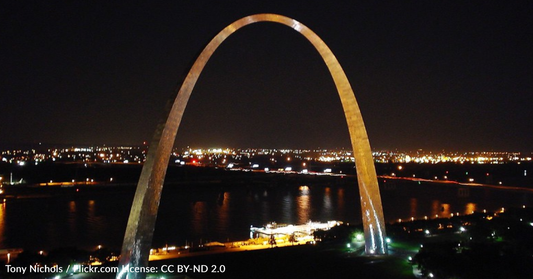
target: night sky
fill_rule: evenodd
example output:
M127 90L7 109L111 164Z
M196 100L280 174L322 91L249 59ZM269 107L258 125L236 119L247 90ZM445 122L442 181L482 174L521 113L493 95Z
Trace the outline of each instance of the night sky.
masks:
M433 1L260 1L121 1L0 1L0 146L29 143L137 145L150 140L167 102L202 49L220 30L237 19L256 13L277 13L294 18L309 27L325 41L341 63L351 83L360 106L373 149L453 151L533 151L532 111L533 91L533 1ZM223 43L208 63L197 84L186 110L175 145L199 147L332 148L351 147L339 98L327 69L317 52L301 35L289 28L275 23L258 23L239 30Z

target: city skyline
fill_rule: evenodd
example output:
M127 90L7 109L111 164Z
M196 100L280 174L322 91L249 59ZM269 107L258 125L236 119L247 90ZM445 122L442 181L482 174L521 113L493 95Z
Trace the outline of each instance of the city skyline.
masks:
M28 163L59 162L116 163L134 164L143 163L146 159L148 146L78 146L60 147L42 146L38 148L16 149L0 149L0 161L23 166ZM218 164L230 164L233 160L250 159L256 156L284 157L288 164L291 158L299 160L330 162L354 162L353 150L347 149L280 149L258 148L189 148L174 147L171 152L171 157L178 160L173 163L200 165L212 165L222 157L229 159L218 162ZM502 151L460 152L453 151L449 152L443 151L436 152L420 150L415 151L381 150L371 152L375 163L414 163L425 164L452 163L500 164L512 162L531 162L533 152L527 153Z
M237 1L222 4L200 1L193 3L166 3L124 6L102 2L60 4L2 2L0 58L2 62L0 88L3 99L0 103L0 144L51 142L61 144L138 144L150 140L165 103L198 53L212 36L228 24L249 14L269 12L290 16L310 27L329 45L347 74L359 103L373 150L491 150L530 151L533 134L529 124L533 57L531 53L532 4L516 1L498 5L462 3L421 2L372 4L366 3L311 3L304 7L293 3L248 3ZM323 63L311 46L299 35L284 27L266 23L247 27L225 42L209 62L196 87L177 138L176 146L259 146L281 148L350 147L346 125L336 91Z

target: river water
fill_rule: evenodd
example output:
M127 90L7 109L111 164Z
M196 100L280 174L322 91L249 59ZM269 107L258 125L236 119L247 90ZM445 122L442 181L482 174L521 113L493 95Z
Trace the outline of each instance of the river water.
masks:
M281 187L254 186L250 187L213 187L168 185L164 189L154 236L154 247L161 247L165 245L183 245L187 242L226 241L247 239L250 226L261 226L270 222L300 224L310 221L320 221L337 220L352 223L360 223L361 215L357 186L289 185ZM133 196L133 189L125 191L103 191L92 195L74 198L43 198L8 200L0 205L0 248L21 248L33 250L46 250L63 247L76 247L84 249L94 249L98 244L118 250L121 245ZM533 206L533 191L517 191L455 185L394 180L380 181L385 218L388 223L399 219L449 217L453 214L464 214L483 210L494 211L510 207Z

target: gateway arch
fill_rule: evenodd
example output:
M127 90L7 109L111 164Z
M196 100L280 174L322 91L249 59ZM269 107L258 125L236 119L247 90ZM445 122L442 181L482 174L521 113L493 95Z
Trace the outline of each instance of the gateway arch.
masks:
M374 163L368 138L359 107L350 84L341 66L334 55L322 39L306 26L291 18L275 14L258 14L245 17L234 22L218 33L208 44L200 54L187 75L169 111L166 123L158 126L151 142L145 163L138 183L125 234L119 265L121 272L117 274L117 278L131 278L144 277L146 274L130 272L122 267L148 267L148 258L163 185L171 152L184 111L192 91L204 67L214 52L225 39L242 27L258 22L270 22L282 24L293 29L302 35L312 44L322 57L333 79L340 98L346 119L354 155L359 188L365 239L365 250L367 254L387 254L387 248L385 240L385 226L381 201Z

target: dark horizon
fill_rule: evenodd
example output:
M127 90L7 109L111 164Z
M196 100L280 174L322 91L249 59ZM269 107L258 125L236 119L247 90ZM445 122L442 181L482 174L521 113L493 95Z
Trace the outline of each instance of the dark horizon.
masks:
M310 28L323 39L337 57L353 87L374 150L400 150L531 151L533 139L531 100L533 85L533 3L526 1L508 1L504 3L431 1L326 3L311 1L305 5L273 1L266 3L197 1L193 3L165 2L124 5L104 1L55 3L5 1L0 4L0 95L0 145L46 142L61 144L138 144L150 140L167 101L203 46L224 27L236 20L254 13L277 13L294 18ZM233 146L325 148L351 147L340 102L330 76L318 54L303 37L287 27L270 23L259 23L242 29L227 39L212 57L199 79L186 110L175 146Z

